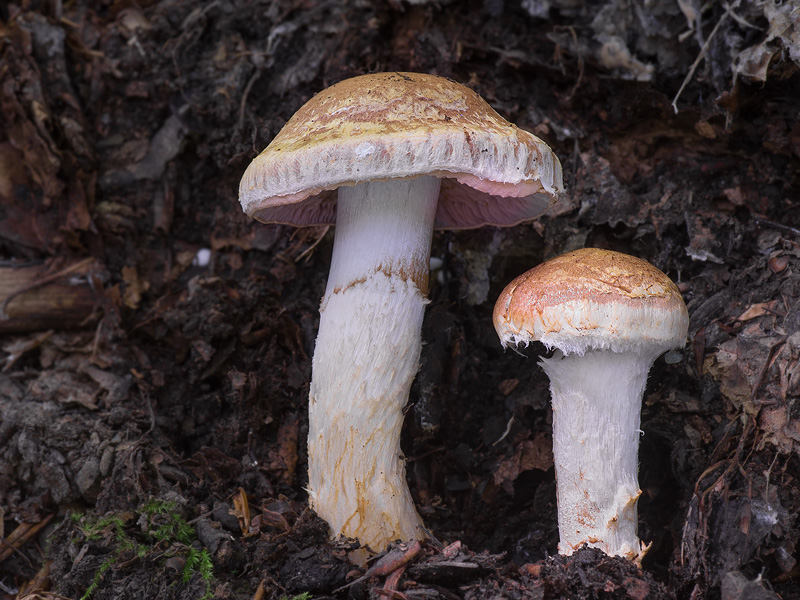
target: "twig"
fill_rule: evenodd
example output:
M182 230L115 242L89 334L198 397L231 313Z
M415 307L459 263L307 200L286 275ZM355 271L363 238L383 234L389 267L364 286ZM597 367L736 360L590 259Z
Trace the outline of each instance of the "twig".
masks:
M515 416L513 414L507 424L506 428L502 435L491 446L496 446L509 435L513 424L515 420Z
M579 70L577 79L573 87L567 95L565 99L569 101L573 98L580 86L584 73L584 68L585 68L583 56L580 52L578 38L575 29L571 26L565 26L563 27L558 27L555 29L564 29L568 30L572 37L575 51L578 61L578 68Z
M296 263L301 261L304 258L308 259L313 251L321 242L329 230L331 226L326 225L316 240L306 249L294 259Z
M717 23L702 47L700 52L692 65L681 86L671 104L676 115L679 111L677 105L678 100L685 88L691 80L697 68L707 52L711 42L717 33L722 24L731 14L731 7L726 5L725 12ZM739 6L737 1L736 6Z
M790 233L794 235L800 236L800 229L799 229L778 223L759 218L754 218L753 221L758 225L763 227L767 227L781 231L786 233Z
M240 102L238 123L237 126L237 130L241 130L244 126L246 105L249 94L254 84L260 77L263 71L263 68L257 68L246 85L241 98Z
M785 343L787 338L783 337L770 346L767 357L758 373L751 392L751 401L755 401L766 374L772 363L776 350Z

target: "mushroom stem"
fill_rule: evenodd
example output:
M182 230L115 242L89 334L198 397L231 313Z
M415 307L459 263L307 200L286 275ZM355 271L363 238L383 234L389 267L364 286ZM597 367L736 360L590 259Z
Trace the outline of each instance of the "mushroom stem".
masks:
M340 189L332 263L326 293L320 308L320 324L312 367L309 413L309 495L311 507L331 526L332 534L358 538L362 545L381 552L389 541L423 538L424 531L405 479L405 461L399 445L404 411L411 385L418 368L421 348L421 330L427 291L431 239L440 183L435 177L368 183Z
M553 447L557 484L558 519L560 536L559 553L569 555L584 543L610 554L636 559L643 550L637 535L637 500L641 492L638 485L638 451L640 431L641 402L649 369L657 356L649 352L632 351L588 350L583 356L576 354L565 356L558 350L551 359L541 359L541 365L550 379L553 414Z

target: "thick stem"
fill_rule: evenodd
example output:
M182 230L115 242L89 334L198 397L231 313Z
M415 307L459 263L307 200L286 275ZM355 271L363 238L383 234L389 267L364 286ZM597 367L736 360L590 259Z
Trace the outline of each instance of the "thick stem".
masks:
M552 358L542 360L541 364L550 379L553 411L553 446L557 485L558 520L560 537L559 553L569 555L584 543L599 548L608 554L636 558L643 551L637 535L637 500L641 492L638 485L638 452L640 429L641 402L648 372L655 357L648 353L593 350L582 356L574 354L565 357L559 352Z
M400 436L409 390L419 364L422 319L427 299L421 289L426 290L433 223L439 188L438 178L427 178L363 184L350 188L340 188L335 243L327 290L321 306L320 325L314 357L309 410L309 497L312 508L331 525L332 534L357 538L377 553L394 539L422 539L425 535L405 479L405 461L400 448Z

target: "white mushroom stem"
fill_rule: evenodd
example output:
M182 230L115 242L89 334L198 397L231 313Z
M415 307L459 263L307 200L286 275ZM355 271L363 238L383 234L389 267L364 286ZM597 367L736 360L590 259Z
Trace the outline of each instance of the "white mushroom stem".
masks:
M552 358L542 359L541 364L550 379L551 399L553 411L553 447L557 486L558 521L560 536L559 553L568 555L585 543L606 553L636 559L643 551L637 532L637 501L641 492L638 485L638 452L640 432L641 402L649 369L657 356L650 351L614 352L610 350L589 350L583 356L576 354L565 356L558 350Z
M340 189L333 255L327 290L320 309L321 318L314 356L309 409L309 502L319 516L328 522L334 536L341 534L355 539L377 552L396 539L420 539L426 536L405 479L405 461L400 448L400 436L409 390L419 365L422 321L426 299L431 239L440 183L437 177L423 177L414 179L367 183Z

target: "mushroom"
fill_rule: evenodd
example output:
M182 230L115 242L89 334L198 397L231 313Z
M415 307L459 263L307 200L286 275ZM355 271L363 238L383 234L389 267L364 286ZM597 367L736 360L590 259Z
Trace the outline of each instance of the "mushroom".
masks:
M611 251L589 248L565 254L539 265L512 281L499 296L492 318L503 347L539 340L550 350L557 349L551 358L542 358L540 364L549 378L553 413L553 448L557 487L559 553L568 555L585 543L609 554L640 560L646 549L637 537L638 457L641 405L648 372L657 357L668 350L683 346L687 335L688 313L677 286L662 272L642 259Z
M421 539L426 536L405 479L405 462L400 447L403 413L420 358L422 320L427 298L432 229L514 224L540 216L563 186L560 162L543 140L506 122L471 89L442 77L412 73L378 73L345 80L313 96L292 118L246 170L240 184L240 203L247 214L263 222L297 225L336 224L332 261L326 291L321 303L319 329L312 364L309 405L309 498L312 508L330 525L332 534L358 538L362 545L378 552L394 539Z

